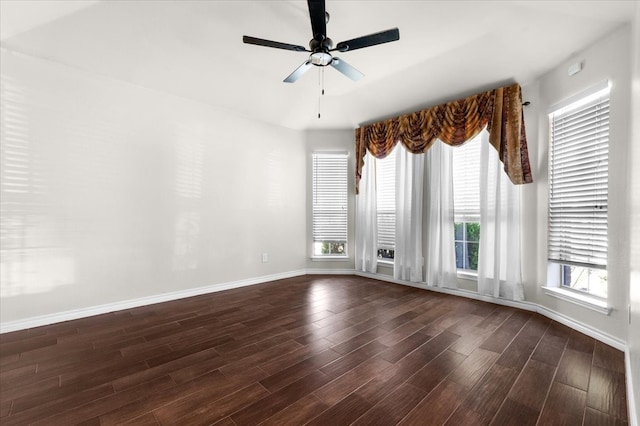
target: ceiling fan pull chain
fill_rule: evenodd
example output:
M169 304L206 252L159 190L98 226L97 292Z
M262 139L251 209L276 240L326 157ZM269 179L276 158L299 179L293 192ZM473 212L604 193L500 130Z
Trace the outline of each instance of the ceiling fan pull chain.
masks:
M321 100L323 95L324 97L324 67L319 68L319 83L320 93L318 99L318 119L322 118L321 117Z

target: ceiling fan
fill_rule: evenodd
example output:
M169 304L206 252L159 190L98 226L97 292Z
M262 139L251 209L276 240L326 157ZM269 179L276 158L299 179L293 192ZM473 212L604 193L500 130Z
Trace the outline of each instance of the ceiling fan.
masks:
M311 53L308 59L288 76L283 81L291 84L296 81L313 66L324 67L331 66L352 80L357 81L365 75L341 59L331 55L333 51L345 52L399 40L399 29L395 28L363 36L340 42L334 47L332 40L327 37L326 25L329 20L329 15L325 9L325 0L307 0L313 36L309 43L309 49L302 46L262 39L249 36L243 36L243 43L295 51Z

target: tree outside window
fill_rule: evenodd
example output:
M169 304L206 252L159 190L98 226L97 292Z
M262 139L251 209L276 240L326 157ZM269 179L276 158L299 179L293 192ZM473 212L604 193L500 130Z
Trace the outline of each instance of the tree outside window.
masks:
M470 270L477 271L478 267L479 240L480 236L480 224L476 222L459 222L454 224L456 259L456 265L457 269Z

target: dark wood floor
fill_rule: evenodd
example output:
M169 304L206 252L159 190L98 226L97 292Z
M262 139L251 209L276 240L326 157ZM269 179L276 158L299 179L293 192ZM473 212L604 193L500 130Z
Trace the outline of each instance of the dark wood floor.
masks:
M32 424L53 425L181 425L204 424L233 425L265 424L272 425L394 425L449 425L514 424L618 425L627 423L623 353L539 315L507 307L356 277L305 276L0 335L0 422L3 426Z

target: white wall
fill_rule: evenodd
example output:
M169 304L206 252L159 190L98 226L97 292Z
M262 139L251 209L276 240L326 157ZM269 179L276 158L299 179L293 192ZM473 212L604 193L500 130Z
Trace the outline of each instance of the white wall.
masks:
M16 55L3 49L1 61L2 79L2 229L1 322L6 322L223 283L305 269L306 229L305 225L306 155L304 133L255 122L192 101L114 81L43 60ZM269 263L262 263L261 253L269 254Z
M627 368L631 373L630 378L634 387L629 396L630 404L634 404L636 416L640 416L640 166L640 118L640 68L640 3L636 2L636 8L631 56L634 60L632 79L632 102L631 139L629 161L629 170L628 179L631 184L630 193L630 209L629 222L631 243L630 248L630 264L629 295L631 314L631 321L628 328L627 347L629 364ZM640 423L640 419L636 418L636 425Z
M630 108L630 65L629 56L631 36L630 26L625 26L565 61L544 76L537 82L523 88L523 98L533 103L525 109L529 149L534 183L523 187L523 273L526 300L536 303L610 335L624 342L627 337L627 303L629 284L629 244L628 219L630 193L631 189L627 177L627 159L631 142L629 132ZM613 310L609 316L604 315L545 294L541 286L546 284L547 260L548 150L549 143L547 114L552 106L607 79L612 82L610 106L609 199L608 301ZM573 76L568 76L567 68L580 60L583 64L583 71Z

